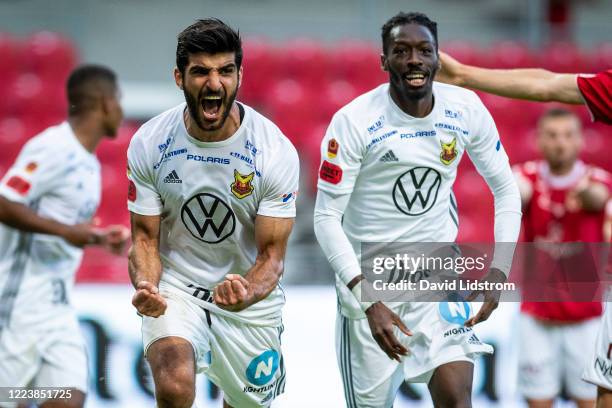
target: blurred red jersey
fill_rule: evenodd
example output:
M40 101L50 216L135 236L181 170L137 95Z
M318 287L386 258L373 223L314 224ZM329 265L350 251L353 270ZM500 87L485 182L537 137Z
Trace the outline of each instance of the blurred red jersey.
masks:
M612 69L601 72L595 75L582 74L577 76L577 85L591 113L593 120L602 122L608 124L612 124Z
M600 182L612 190L612 175L604 170L578 161L570 173L563 176L557 176L550 173L548 165L545 161L531 161L515 167L519 183L531 193L531 198L523 210L524 240L528 242L606 242L609 238L605 232L606 210L595 212L588 212L581 209L573 193L579 183L587 179L593 182ZM523 302L521 310L537 318L560 322L574 322L597 316L603 312L601 302Z

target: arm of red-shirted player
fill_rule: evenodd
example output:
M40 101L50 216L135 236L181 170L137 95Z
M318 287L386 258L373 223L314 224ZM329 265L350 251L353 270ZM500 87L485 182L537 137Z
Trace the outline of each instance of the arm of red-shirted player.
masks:
M159 253L159 240L161 215L147 216L131 212L132 246L129 251L129 257L128 268L131 281L136 290L131 302L141 314L153 317L158 317L164 313L167 305L166 301L159 293L158 285L161 277L162 271L161 261Z
M400 361L400 356L408 354L408 349L399 342L394 333L393 327L397 326L405 335L412 335L409 329L405 326L400 317L381 302L373 302L363 301L361 291L363 287L361 269L356 255L351 244L342 227L342 218L351 194L340 194L336 195L319 189L316 200L314 218L314 228L317 239L333 270L353 293L367 316L372 335L384 352L392 359Z
M258 253L254 265L247 272L244 277L236 274L228 274L223 282L217 285L214 290L214 302L221 308L232 311L240 311L266 298L276 287L284 270L284 260L288 239L294 223L294 218L283 218L258 215L255 220L255 237Z
M474 89L510 98L547 102L554 101L572 104L585 104L577 84L577 74L563 74L551 72L543 69L490 69L462 64L444 52L440 52L440 59L441 67L436 76L437 81Z

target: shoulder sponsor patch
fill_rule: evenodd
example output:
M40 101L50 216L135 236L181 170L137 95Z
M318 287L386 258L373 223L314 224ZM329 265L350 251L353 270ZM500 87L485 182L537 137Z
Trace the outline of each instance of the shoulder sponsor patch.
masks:
M19 176L14 176L10 177L6 183L7 186L14 190L19 194L23 196L27 194L31 187L31 183Z
M329 140L327 154L328 158L332 159L336 157L338 153L339 148L339 144L337 140L333 138Z
M281 195L281 201L284 203L286 203L294 201L297 197L298 192L296 191L294 192L293 192Z
M324 160L321 166L319 175L321 179L332 184L338 184L342 179L342 174L343 172L341 167L335 164L331 163L326 160Z

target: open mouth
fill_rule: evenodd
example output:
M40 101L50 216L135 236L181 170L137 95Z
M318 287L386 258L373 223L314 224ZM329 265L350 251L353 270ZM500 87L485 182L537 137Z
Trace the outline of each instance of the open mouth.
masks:
M208 95L203 98L201 103L203 111L204 118L208 121L216 121L220 116L221 112L221 108L223 100L222 100L221 96L217 95Z
M429 75L423 72L412 72L410 73L404 74L403 78L410 86L415 87L419 87L423 86L426 82L428 76Z

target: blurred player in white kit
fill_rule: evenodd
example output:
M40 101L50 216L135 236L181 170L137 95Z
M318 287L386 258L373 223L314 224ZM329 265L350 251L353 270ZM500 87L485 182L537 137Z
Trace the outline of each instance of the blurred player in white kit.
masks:
M94 153L102 139L115 137L123 117L116 75L104 66L84 65L72 72L67 83L69 109L67 121L47 129L27 142L0 183L0 324L0 387L65 387L71 391L54 394L56 399L41 398L35 403L56 407L83 407L88 381L86 351L74 309L69 302L75 275L81 260L84 246L95 245L102 246L119 255L130 235L124 226L94 227L91 223L100 201L101 191L100 165ZM18 401L0 401L0 407L14 407Z

